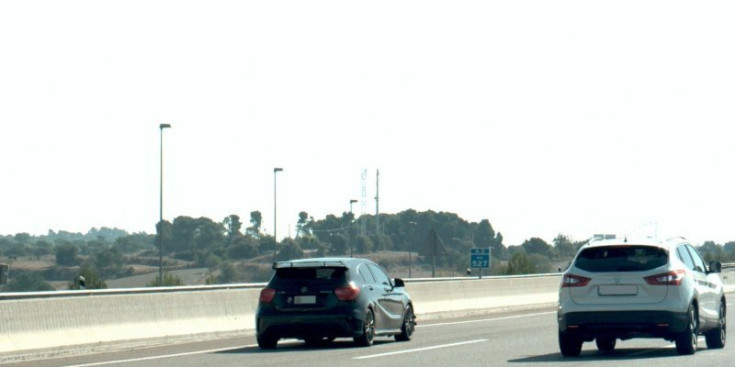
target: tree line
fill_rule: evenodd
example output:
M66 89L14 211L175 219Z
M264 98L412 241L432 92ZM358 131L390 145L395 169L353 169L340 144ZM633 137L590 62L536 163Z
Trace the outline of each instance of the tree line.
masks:
M135 275L134 265L158 266L158 245L163 249L165 269L189 267L210 268L211 275L206 281L211 284L256 281L265 281L270 272L269 264L273 261L320 256L367 256L381 252L414 253L415 266L437 266L454 274L464 274L468 266L468 256L470 248L490 248L492 252L492 265L489 273L497 275L553 272L562 269L587 240L574 240L560 233L550 244L538 237L529 238L519 245L506 246L502 235L487 219L471 223L452 213L444 212L407 210L396 214L364 215L357 218L350 212L328 216L317 221L305 211L299 212L294 236L278 241L262 230L262 212L252 211L246 223L235 213L217 221L204 217L197 218L181 216L157 223L157 234L137 233L130 234L117 228L92 229L86 234L50 231L45 236L34 236L24 233L0 237L0 262L11 263L23 258L29 259L53 256L56 265L37 271L14 271L13 279L4 287L4 291L43 290L51 288L45 281L66 279L70 289L80 288L79 275L84 276L86 288L105 288L105 280ZM707 260L733 261L735 257L735 241L722 245L709 241L698 247ZM436 253L427 252L428 241L434 233L441 241L441 251ZM168 275L148 285L178 285L182 281ZM394 261L381 264L389 269L406 266L404 257L394 255Z

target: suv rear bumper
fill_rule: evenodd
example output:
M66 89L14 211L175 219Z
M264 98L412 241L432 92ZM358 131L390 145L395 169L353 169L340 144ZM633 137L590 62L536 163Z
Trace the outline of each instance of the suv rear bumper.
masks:
M559 332L577 335L586 340L590 340L598 336L602 336L626 339L637 337L647 337L671 339L677 334L685 330L689 322L688 312L652 311L617 311L613 312L574 312L558 315Z

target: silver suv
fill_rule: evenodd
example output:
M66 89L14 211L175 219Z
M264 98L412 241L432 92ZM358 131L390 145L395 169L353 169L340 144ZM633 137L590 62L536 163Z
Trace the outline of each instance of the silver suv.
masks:
M675 342L678 354L695 354L697 347L697 335L705 335L707 348L723 348L726 340L726 301L720 274L722 265L714 260L707 266L699 253L682 237L661 242L650 240L631 242L627 240L610 240L592 241L580 249L567 271L563 275L559 293L558 322L558 336L561 353L565 356L579 356L584 342L595 341L599 351L608 352L614 350L617 339L646 338L661 338Z

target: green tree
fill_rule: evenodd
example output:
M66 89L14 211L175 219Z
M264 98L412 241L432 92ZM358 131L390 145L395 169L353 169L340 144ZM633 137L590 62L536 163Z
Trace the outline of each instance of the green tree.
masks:
M63 243L65 244L58 245L55 252L56 260L57 265L62 266L76 266L78 263L77 255L78 253L78 248L70 243Z
M532 274L536 272L536 268L535 267L528 256L524 252L520 251L512 255L507 265L504 273L507 275L528 274Z
M226 230L227 235L227 241L228 245L232 245L236 238L241 237L241 231L242 223L238 215L232 214L224 219L223 224Z
M348 241L347 237L343 234L337 233L329 237L329 241L330 253L334 255L343 255L347 254L349 250Z
M314 222L313 217L309 217L308 213L304 211L299 213L299 217L296 226L296 239L311 234L311 228Z
M164 253L173 252L191 251L197 248L196 241L197 221L193 218L186 216L179 216L174 219L172 230L172 244L166 247L167 251Z
M246 259L253 258L259 255L259 251L258 246L255 239L248 237L241 236L236 238L233 244L228 247L227 252L227 256L231 259Z
M5 289L6 292L26 292L49 291L55 290L53 286L46 282L40 274L36 272L25 271L16 273L11 279Z
M107 285L100 277L97 271L90 267L83 267L80 271L79 275L73 279L68 283L68 290L75 290L82 289L79 280L80 280L79 276L83 277L84 281L84 289L106 289Z
M287 238L280 242L280 249L277 255L277 260L282 261L286 260L302 258L304 254L297 242L290 238Z
M371 252L373 248L373 244L371 239L368 236L360 235L358 237L357 235L355 242L356 244L354 249L356 253L361 254L366 254Z
M104 250L95 255L95 262L96 266L105 277L113 277L121 272L122 264L122 256L115 248Z
M554 247L559 256L568 258L575 256L577 251L577 246L566 236L559 233L553 241Z
M524 249L527 254L538 254L544 256L550 257L550 258L555 256L554 249L552 246L547 243L541 238L534 237L527 240L521 245Z
M247 233L253 237L258 238L260 237L261 230L262 224L262 215L260 211L252 211L250 214L250 220L251 226L247 228Z
M145 286L150 287L160 287L179 286L183 286L183 281L178 277L168 272L163 274L163 283L161 280L158 276L152 281Z

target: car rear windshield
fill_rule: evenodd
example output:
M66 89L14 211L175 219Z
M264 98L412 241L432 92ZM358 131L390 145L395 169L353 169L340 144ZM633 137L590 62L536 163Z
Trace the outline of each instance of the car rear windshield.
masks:
M286 281L293 280L313 280L317 281L321 280L330 281L340 281L344 280L346 269L341 267L313 267L309 268L281 268L276 270L276 278Z
M578 256L575 262L575 266L580 269L591 272L639 271L646 271L666 265L668 257L666 250L657 247L647 246L625 245L627 246L615 246L595 247L584 249Z

